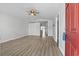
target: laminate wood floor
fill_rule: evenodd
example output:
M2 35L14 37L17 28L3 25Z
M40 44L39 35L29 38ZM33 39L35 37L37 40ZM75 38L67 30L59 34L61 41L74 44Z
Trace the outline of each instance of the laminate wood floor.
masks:
M22 38L21 38L14 40L13 40L0 44L0 55L3 56L61 56L62 55L58 47L57 46L56 42L54 41L53 37L50 37L42 38L38 36L27 36Z

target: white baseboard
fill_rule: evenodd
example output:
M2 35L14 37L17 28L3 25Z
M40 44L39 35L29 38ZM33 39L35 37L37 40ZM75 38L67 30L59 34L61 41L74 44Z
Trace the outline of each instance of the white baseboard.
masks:
M13 40L24 37L24 36L28 36L26 35L21 35L23 36L14 37L16 38L7 39L3 41L0 41L0 43L9 42L7 41Z
M28 36L41 36L39 35L33 35L29 34Z

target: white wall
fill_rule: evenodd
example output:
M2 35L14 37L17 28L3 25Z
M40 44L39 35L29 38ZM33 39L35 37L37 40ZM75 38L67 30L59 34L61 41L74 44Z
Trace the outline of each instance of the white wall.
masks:
M3 42L4 42L17 38L22 37L27 35L27 30L26 25L27 25L23 19L18 19L20 18L13 17L9 15L4 14L0 14L0 35L1 39L0 43Z
M64 4L63 4L61 9L59 13L59 48L61 51L64 56L65 54L65 41L63 39L63 32L65 32L65 9ZM58 21L57 16L53 21L53 33L54 39L57 43L57 19Z
M65 32L65 5L62 5L62 8L60 12L59 13L59 47L61 51L63 54L64 56L65 54L65 41L63 39L63 32Z
M49 20L48 23L48 36L53 36L53 20Z
M40 36L40 23L29 23L29 31L28 35L33 35Z
M57 22L56 24L56 19L54 19L53 22L53 27L52 25L53 29L53 36L55 41L57 42L57 39L56 32L57 34L56 30L57 32L56 28Z

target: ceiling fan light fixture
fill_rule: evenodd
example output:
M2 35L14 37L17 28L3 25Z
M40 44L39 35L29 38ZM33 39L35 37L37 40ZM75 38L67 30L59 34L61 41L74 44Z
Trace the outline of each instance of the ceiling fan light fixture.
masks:
M28 13L28 15L35 16L39 14L39 11L38 10L34 8L35 9L32 9L26 13Z
M36 16L34 15L36 14L32 13L29 15Z

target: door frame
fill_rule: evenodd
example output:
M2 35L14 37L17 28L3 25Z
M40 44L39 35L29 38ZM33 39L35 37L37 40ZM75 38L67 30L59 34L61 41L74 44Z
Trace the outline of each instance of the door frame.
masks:
M57 15L57 20L56 18L57 22L56 20L57 24L57 31L56 29L57 33L57 45L59 48L59 15Z

